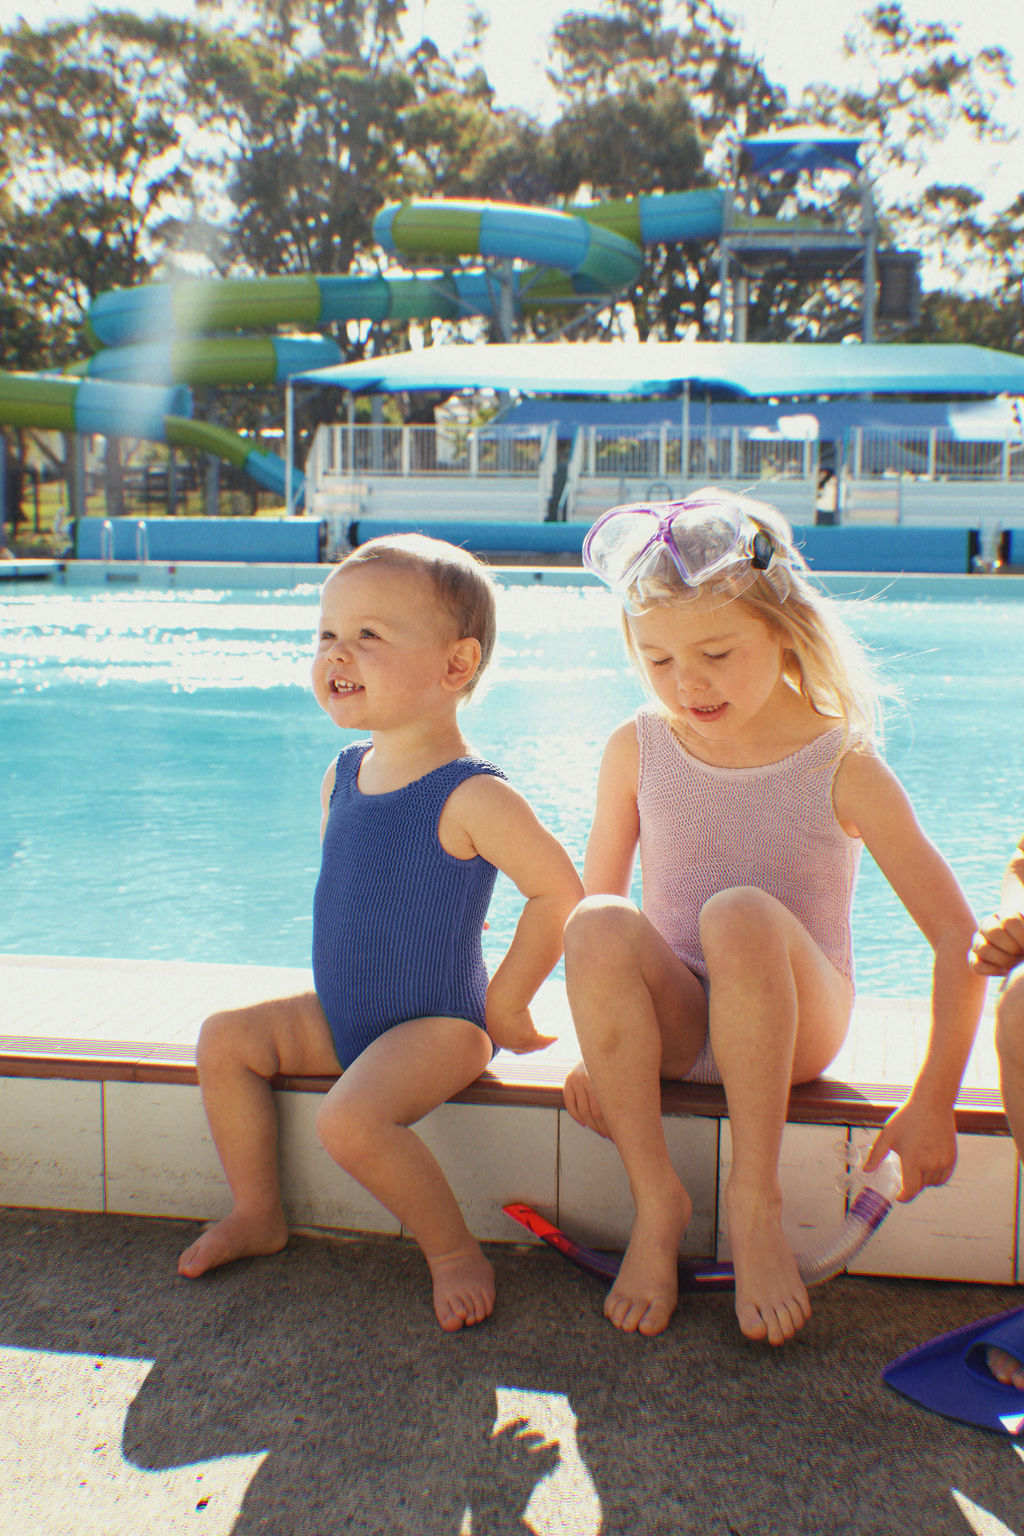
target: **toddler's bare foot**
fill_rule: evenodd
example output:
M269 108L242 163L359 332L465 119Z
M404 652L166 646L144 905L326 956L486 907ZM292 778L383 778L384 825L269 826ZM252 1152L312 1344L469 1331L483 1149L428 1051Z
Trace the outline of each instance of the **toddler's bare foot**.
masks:
M619 1330L652 1336L661 1333L668 1325L678 1300L678 1257L679 1242L692 1214L692 1203L681 1184L677 1181L656 1200L646 1200L638 1208L629 1243L614 1284L605 1301L604 1314Z
M470 1246L434 1257L426 1255L433 1281L434 1311L443 1330L450 1332L481 1322L492 1313L495 1299L495 1281L493 1269L475 1239L470 1239Z
M988 1346L986 1350L986 1363L991 1374L1002 1384L1011 1386L1024 1392L1024 1364L1014 1356L995 1346Z
M282 1214L263 1217L250 1217L233 1212L225 1218L207 1227L196 1241L183 1251L178 1260L178 1274L194 1280L209 1270L240 1258L271 1254L280 1251L288 1241L288 1229Z
M795 1256L781 1228L781 1205L760 1195L749 1196L728 1189L726 1193L726 1205L735 1274L736 1297L735 1308L741 1330L746 1337L779 1345L791 1339L810 1317L811 1309L806 1288L799 1274Z

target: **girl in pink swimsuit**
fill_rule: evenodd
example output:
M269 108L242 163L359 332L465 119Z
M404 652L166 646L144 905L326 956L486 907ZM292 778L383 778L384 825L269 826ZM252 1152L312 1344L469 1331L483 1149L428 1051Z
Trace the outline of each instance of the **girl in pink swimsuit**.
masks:
M637 1210L630 1243L604 1312L619 1329L655 1335L666 1327L676 1304L678 1246L693 1206L668 1156L660 1114L661 1077L724 1083L732 1137L732 1165L725 1193L740 1328L747 1337L779 1344L791 1338L810 1316L808 1296L782 1228L778 1163L790 1087L823 1073L844 1043L854 998L850 911L860 849L866 845L935 954L932 1031L926 1057L909 1097L878 1134L868 1167L895 1149L902 1162L902 1200L949 1178L955 1162L954 1102L980 1016L984 987L966 963L975 921L948 866L920 829L904 791L875 749L882 688L832 600L812 583L785 519L765 504L708 490L680 502L615 508L595 523L584 545L584 563L622 597L625 645L654 703L614 731L604 753L584 871L585 898L566 926L566 979L583 1061L567 1078L564 1098L574 1119L611 1137L623 1158ZM643 880L642 910L627 898L638 848Z

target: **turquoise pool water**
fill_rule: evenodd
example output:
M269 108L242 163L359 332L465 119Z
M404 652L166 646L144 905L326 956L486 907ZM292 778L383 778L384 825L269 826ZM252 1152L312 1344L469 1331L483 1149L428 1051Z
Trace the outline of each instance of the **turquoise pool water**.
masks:
M318 587L308 584L280 590L20 587L4 592L0 651L0 949L6 952L304 965L309 958L311 897L318 865L319 783L342 739L316 707L307 685ZM843 591L869 594L849 607L854 625L881 654L903 689L907 709L892 718L886 755L905 782L925 829L947 855L977 912L993 906L1005 860L1024 822L1024 582L1009 578L850 578L834 579ZM602 742L642 697L621 652L612 600L595 587L532 580L524 573L500 595L501 644L488 688L466 711L465 727L477 750L501 763L578 861L583 856ZM909 996L928 991L930 952L867 857L854 906L859 988L866 993ZM508 941L518 912L517 893L499 881L486 942L492 961Z

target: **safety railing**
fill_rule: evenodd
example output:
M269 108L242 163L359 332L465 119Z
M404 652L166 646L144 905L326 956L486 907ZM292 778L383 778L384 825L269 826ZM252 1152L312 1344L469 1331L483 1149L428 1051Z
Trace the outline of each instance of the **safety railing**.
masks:
M560 507L567 518L588 518L617 499L670 499L686 495L706 484L720 484L734 491L747 491L773 501L795 521L814 520L819 463L818 444L814 438L788 438L762 428L712 428L665 423L649 429L591 426L578 428L574 436Z
M928 480L981 481L1024 481L1024 436L1008 437L1001 440L965 440L955 436L949 429L876 429L854 428L850 435L845 457L852 478L862 480L874 477L909 476Z
M466 428L443 425L434 426L367 424L328 424L318 429L306 471L316 485L334 477L455 475L474 478L499 475L535 478L542 474L555 445L552 426L517 430L494 428Z
M721 429L693 428L664 424L654 429L631 432L621 428L593 426L585 428L580 472L590 477L665 480L760 480L766 478L807 479L817 463L817 443L809 438L786 438L761 428L734 427Z

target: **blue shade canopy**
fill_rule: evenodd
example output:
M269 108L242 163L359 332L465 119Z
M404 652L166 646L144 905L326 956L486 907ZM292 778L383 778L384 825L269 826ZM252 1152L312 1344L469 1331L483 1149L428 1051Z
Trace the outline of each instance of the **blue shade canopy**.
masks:
M755 173L816 171L822 169L859 169L859 151L863 140L840 134L827 135L818 130L794 130L786 133L750 137L743 141L744 155Z
M425 348L294 374L291 381L361 392L444 391L479 389L549 395L674 396L686 389L725 397L774 398L855 395L991 396L1024 393L1024 357L970 345L679 342L675 343L596 343L451 345Z

